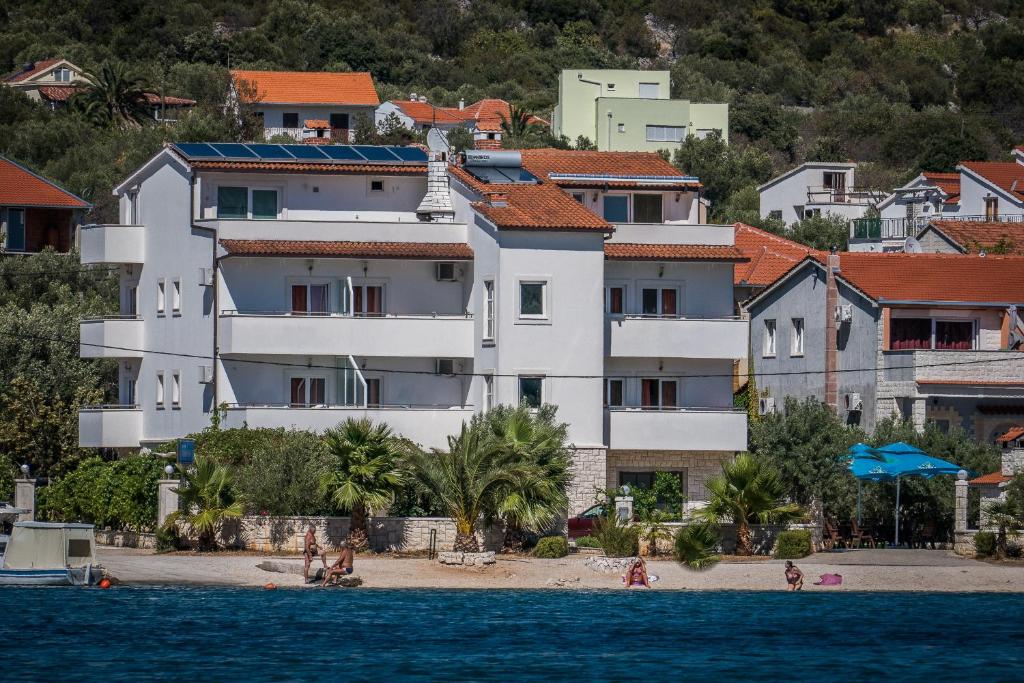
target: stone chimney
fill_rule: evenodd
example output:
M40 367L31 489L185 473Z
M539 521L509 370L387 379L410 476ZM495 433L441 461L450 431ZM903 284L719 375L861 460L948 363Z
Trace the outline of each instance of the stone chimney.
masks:
M464 110L465 106L465 100L461 97L458 104L458 107L460 111Z
M836 311L839 301L836 274L840 272L840 256L834 251L828 256L828 266L826 270L826 284L825 327L826 331L825 340L825 403L838 412L838 325L836 319Z
M454 208L451 200L447 164L442 153L432 151L428 164L427 191L416 212L417 216L421 221L428 222L454 223Z

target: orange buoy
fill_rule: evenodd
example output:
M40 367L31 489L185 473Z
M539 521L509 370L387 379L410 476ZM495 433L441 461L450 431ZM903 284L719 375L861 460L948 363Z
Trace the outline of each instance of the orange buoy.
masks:
M112 586L112 582L107 578L102 578L98 584L98 587L102 589L108 589Z
M277 589L277 585L275 583L271 582L266 584L265 584L264 588L267 590L273 590Z

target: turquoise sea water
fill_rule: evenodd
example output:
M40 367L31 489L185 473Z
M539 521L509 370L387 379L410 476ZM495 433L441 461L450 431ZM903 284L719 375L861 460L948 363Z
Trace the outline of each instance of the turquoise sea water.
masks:
M156 677L180 681L269 680L577 680L651 681L718 680L832 681L905 680L1021 680L1024 663L1024 596L980 594L905 594L624 591L276 590L217 588L118 588L110 590L56 588L0 589L0 680L7 682L53 680L139 681Z

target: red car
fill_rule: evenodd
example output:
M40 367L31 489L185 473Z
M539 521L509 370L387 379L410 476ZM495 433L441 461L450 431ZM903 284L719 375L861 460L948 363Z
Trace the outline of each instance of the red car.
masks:
M568 523L568 537L571 539L587 536L593 534L596 521L604 514L604 506L599 504L593 506L585 511L576 516L569 518Z

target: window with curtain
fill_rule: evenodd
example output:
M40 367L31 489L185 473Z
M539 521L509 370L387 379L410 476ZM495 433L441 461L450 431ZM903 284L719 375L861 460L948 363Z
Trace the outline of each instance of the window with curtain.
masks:
M675 288L644 288L642 291L642 313L646 316L673 317L678 316L677 291Z
M353 287L353 315L365 317L378 317L383 315L383 286L379 285L357 285Z
M624 405L624 379L619 378L617 379L605 379L605 407L620 407Z
M610 314L624 314L625 287L621 286L606 287L605 294L605 302L606 312Z
M941 350L971 350L974 346L974 321L940 321L935 322L935 348Z
M931 349L932 324L930 319L924 318L891 318L890 323L890 350L906 350Z
M326 380L321 377L295 377L290 379L290 404L297 407L323 405L326 404L325 396Z
M677 407L678 385L677 380L651 379L646 378L641 380L641 407L651 409Z

